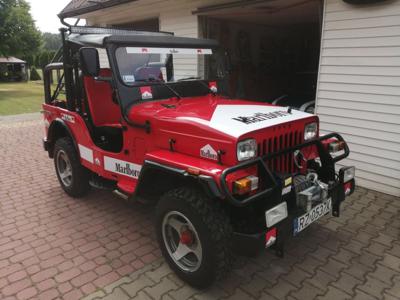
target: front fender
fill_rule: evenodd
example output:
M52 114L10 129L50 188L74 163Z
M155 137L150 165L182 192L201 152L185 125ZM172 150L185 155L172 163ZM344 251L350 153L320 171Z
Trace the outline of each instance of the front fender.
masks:
M171 176L173 176L173 181L178 185L183 182L175 182L180 180L193 183L198 183L204 191L210 196L214 198L223 198L219 185L219 178L224 168L224 167L216 163L182 154L165 150L159 150L154 152L148 153L145 157L145 161L140 174L136 193L139 195L143 194L148 186L149 180L153 181L155 179L148 175L151 174L162 175L171 180ZM156 174L152 172L156 170Z

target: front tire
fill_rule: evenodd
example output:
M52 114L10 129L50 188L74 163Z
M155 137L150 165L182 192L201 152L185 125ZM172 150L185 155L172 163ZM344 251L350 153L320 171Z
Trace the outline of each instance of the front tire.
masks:
M164 257L180 279L197 288L204 288L210 285L216 280L221 279L230 269L233 260L231 243L232 229L228 218L222 210L217 207L217 203L213 203L201 193L193 189L185 188L179 188L167 192L161 199L157 207L156 230L159 245Z
M71 139L67 137L65 137L57 140L55 144L54 151L54 162L57 176L60 183L64 191L69 195L76 198L81 197L87 194L90 189L89 180L89 174L88 170L81 165L79 156L75 148Z

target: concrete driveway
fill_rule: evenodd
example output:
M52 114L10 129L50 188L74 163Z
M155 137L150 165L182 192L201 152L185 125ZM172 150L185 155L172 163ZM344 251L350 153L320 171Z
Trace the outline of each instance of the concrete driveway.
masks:
M226 280L205 291L195 290L185 285L171 272L162 259L154 238L152 208L135 205L128 205L108 192L93 191L84 199L71 199L61 190L54 172L53 163L42 149L41 140L44 131L39 114L14 118L1 118L0 123L0 299L78 299L84 297L88 299L102 298L107 299L216 299L221 298L244 299L400 299L400 199L360 188L344 204L341 218L326 218L287 244L285 257L281 260L268 250L254 258L238 258L234 270Z

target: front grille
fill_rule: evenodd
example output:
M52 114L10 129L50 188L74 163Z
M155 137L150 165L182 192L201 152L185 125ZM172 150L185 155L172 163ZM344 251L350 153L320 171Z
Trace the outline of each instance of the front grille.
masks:
M304 134L302 131L292 131L292 132L281 134L274 137L264 139L258 146L260 155L263 156L268 154L275 153L288 148L293 147L303 142ZM280 155L268 161L267 160L267 165L270 170L275 172L286 173L292 173L298 171L298 169L295 165L292 152L286 154Z

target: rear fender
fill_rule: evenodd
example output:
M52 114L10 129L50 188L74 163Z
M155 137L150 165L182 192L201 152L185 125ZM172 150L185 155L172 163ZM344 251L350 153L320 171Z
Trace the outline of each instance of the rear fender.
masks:
M76 143L74 136L71 130L68 126L62 119L58 118L57 118L50 124L47 135L46 145L46 149L48 152L50 158L53 158L53 154L54 146L56 142L59 138L66 137L70 137L76 150L79 153L77 144Z

